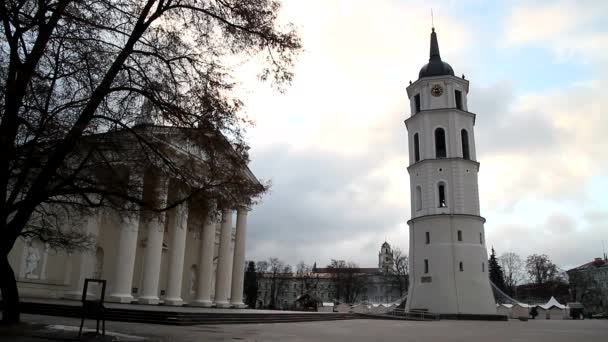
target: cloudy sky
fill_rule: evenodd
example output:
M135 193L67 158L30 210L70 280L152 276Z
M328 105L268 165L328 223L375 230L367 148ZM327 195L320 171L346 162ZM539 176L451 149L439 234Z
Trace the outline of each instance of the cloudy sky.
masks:
M257 122L247 134L252 147L252 169L259 178L273 181L272 190L250 214L246 258L257 260L275 256L295 265L300 260L325 266L331 258L353 260L363 267L377 266L377 253L384 240L407 251L409 242L406 222L410 217L407 134L403 121L410 113L405 89L409 80L416 81L420 67L428 61L431 6L433 10L442 58L451 64L457 75L465 74L470 81L469 110L477 114L475 137L478 152L481 211L486 220L487 247L494 246L498 254L512 250L524 256L534 253L547 253L561 268L576 266L602 254L602 239L608 244L608 114L601 111L608 109L608 32L604 20L608 15L608 1L501 1L461 0L457 1L319 0L285 0L281 20L294 23L299 29L305 49L296 66L296 79L283 95L264 85L243 81L248 116Z

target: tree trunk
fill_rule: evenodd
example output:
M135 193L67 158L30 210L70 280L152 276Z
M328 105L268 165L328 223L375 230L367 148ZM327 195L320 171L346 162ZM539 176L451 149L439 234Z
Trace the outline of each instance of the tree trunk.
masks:
M7 254L0 256L0 289L2 294L3 308L2 323L18 323L20 320L19 298L16 280L13 270L9 263Z

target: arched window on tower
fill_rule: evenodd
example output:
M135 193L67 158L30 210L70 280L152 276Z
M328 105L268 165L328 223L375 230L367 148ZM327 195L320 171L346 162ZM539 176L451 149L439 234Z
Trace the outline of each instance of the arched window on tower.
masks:
M442 182L438 184L438 207L442 208L447 207L446 194L446 189L445 183Z
M462 241L463 240L462 237L462 232L463 231L459 230L458 229L457 234L458 241Z
M460 262L459 265L460 272L463 272L463 262Z
M455 90L455 98L456 108L460 110L463 110L462 101L462 92L459 90Z
M416 189L416 209L417 211L422 209L422 195L421 186L417 186Z
M461 130L462 150L463 154L463 158L469 160L470 158L469 143L468 132L464 129Z
M414 135L414 146L415 162L418 162L420 159L420 152L419 139L419 135L420 134L416 133Z
M435 140L436 158L446 158L447 155L446 142L445 132L443 128L437 128L435 131Z

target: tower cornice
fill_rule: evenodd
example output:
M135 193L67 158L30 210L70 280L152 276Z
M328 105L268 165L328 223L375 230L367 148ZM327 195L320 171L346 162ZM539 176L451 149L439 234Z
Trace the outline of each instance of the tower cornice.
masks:
M410 223L414 223L428 219L431 219L441 217L448 217L452 218L457 217L466 217L480 220L483 224L487 220L483 217L478 215L464 214L450 213L452 214L445 213L441 213L443 214L433 214L418 216L407 221L407 224L410 225Z
M420 85L425 84L435 83L442 80L449 80L462 85L468 94L469 88L469 81L460 77L449 75L443 75L441 76L426 77L417 80L411 84L406 88L409 97L413 96L412 90L417 89Z
M449 158L441 158L423 159L410 165L407 168L409 174L412 170L417 168L427 163L441 161L445 161L449 162L454 161L459 161L471 164L475 167L477 171L479 171L480 165L480 163L476 161L459 157L453 157Z
M408 118L404 120L404 121L406 128L409 128L407 123L424 114L442 113L454 111L458 113L463 115L472 117L473 121L473 124L475 124L476 118L476 114L472 112L466 111L453 107L444 107L446 108L441 108L421 110L421 111L416 113L412 115Z

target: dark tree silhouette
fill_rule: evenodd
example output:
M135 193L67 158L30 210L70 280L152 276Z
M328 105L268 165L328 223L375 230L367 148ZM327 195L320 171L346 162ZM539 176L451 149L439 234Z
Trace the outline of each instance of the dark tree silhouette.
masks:
M558 280L559 271L556 265L552 262L548 256L544 254L542 255L533 254L528 256L526 260L526 270L532 282L539 286L545 283Z
M501 291L506 292L506 288L505 284L504 275L502 269L497 260L495 252L493 246L490 258L488 262L488 266L489 276L490 279Z
M364 291L365 280L361 273L358 265L353 262L347 262L343 260L334 260L332 259L330 264L327 267L332 274L332 278L334 285L335 293L335 299L344 303L356 303L358 296Z
M171 176L193 187L193 194L186 194L175 202L184 201L194 194L216 196L216 188L234 187L237 192L244 183L234 179L212 179L223 166L211 162L204 176L185 165L180 165L154 143L154 137L133 128L144 97L154 122L167 126L192 129L184 144L204 145L210 160L217 156L217 150L231 149L231 163L238 165L248 163L248 147L243 138L243 129L251 122L237 114L243 105L234 95L234 83L225 61L260 55L266 59L259 76L263 80L270 80L280 88L292 79L291 65L302 46L292 26L279 27L276 21L280 3L274 0L26 0L0 2L1 39L0 44L0 218L0 286L4 303L3 322L19 322L19 300L15 277L7 257L19 236L37 239L55 248L67 249L86 248L91 241L79 231L58 229L56 211L48 208L63 207L65 213L105 206L123 210L134 210L148 204L130 195L134 184L116 182L117 164L138 163L143 158ZM248 189L245 197L255 196L266 189ZM103 176L92 171L101 169L108 170ZM169 206L149 208L160 212ZM118 136L122 142L113 145Z
M255 265L255 261L249 261L245 274L244 281L244 286L245 304L247 304L249 308L256 308L257 297L258 293L258 289L257 274Z

